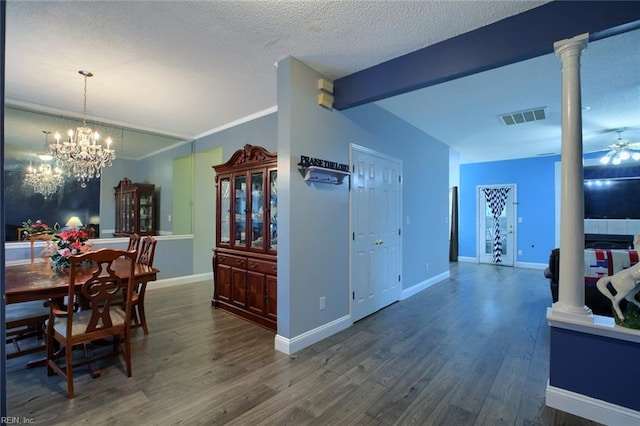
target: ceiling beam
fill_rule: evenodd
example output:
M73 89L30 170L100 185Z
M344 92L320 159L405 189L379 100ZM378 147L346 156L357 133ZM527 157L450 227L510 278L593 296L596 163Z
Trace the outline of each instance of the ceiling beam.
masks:
M334 108L340 110L357 106L517 62L552 53L554 42L588 32L592 41L640 28L640 1L552 1L536 8L504 19L500 21L424 48L338 79L334 81Z

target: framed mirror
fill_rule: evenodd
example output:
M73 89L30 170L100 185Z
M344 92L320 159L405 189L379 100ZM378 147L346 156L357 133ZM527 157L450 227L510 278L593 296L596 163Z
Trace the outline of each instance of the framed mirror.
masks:
M82 120L46 111L39 111L15 105L5 105L5 178L6 216L5 242L18 241L23 222L40 220L51 226L57 225L64 227L72 217L93 229L95 238L108 238L113 236L115 225L115 198L114 189L123 177L130 178L134 182L155 184L158 203L157 235L187 234L192 233L192 211L194 162L193 142L165 135L107 124L87 121L87 125L105 137L111 137L116 157L111 166L103 169L99 179L90 179L85 189L72 175L65 171L63 183L52 193L45 196L37 191L25 181L28 168L39 166L42 162L38 155L49 153L48 145L55 143L53 136L56 132L63 134L82 125ZM54 158L50 163L52 168L57 165Z

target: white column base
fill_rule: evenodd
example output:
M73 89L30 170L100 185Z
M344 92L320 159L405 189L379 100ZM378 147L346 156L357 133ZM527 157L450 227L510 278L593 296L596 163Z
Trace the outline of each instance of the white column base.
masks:
M578 307L562 303L560 300L552 305L551 313L554 319L561 320L566 320L570 322L578 322L588 324L594 324L594 318L591 309L586 306Z

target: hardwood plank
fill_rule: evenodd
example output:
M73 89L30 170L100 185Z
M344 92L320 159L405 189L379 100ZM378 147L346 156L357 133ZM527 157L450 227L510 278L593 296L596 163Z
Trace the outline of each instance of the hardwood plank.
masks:
M528 360L519 357L507 356L504 360L481 407L477 419L478 423L482 424L501 425L512 424L512 413L517 413L521 402L521 391L527 387L526 376L521 373L527 370L528 364Z
M67 401L65 382L57 376L47 377L43 369L24 369L26 362L39 357L39 353L8 360L8 415L28 418L39 424L108 424L367 425L423 424L428 425L597 425L587 420L545 406L545 390L548 377L549 331L545 315L551 300L548 283L541 271L497 266L451 263L451 278L355 323L352 327L290 356L274 351L274 333L209 306L212 289L211 281L147 291L148 337L140 329L133 332L133 377L127 378L119 358L101 360L102 377L93 380L85 367L76 370L76 399Z

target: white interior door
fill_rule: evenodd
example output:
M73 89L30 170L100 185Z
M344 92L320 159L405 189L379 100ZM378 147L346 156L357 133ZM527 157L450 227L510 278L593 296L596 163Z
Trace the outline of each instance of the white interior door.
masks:
M514 266L515 262L516 220L516 184L494 186L479 186L477 190L478 208L478 262L498 264L509 266Z
M398 300L402 289L400 271L401 258L400 241L401 209L401 185L400 181L401 165L399 161L360 147L352 146L351 156L353 168L351 182L352 186L350 195L352 240L351 253L351 275L352 305L351 312L352 320L356 321Z

